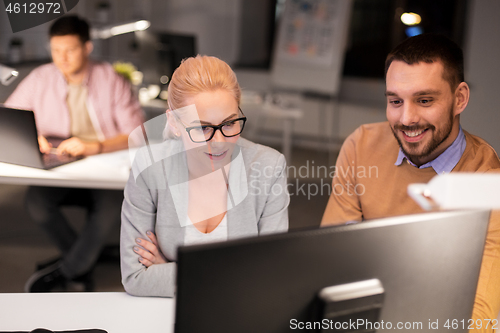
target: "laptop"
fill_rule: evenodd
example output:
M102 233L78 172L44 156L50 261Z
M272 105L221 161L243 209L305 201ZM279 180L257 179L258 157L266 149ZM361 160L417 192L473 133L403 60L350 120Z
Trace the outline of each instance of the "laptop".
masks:
M32 111L13 109L0 105L0 162L2 162L43 169L49 169L81 159L81 156L78 157L65 155L58 155L54 153L44 154L40 152L34 114ZM48 138L55 148L63 139L52 139Z

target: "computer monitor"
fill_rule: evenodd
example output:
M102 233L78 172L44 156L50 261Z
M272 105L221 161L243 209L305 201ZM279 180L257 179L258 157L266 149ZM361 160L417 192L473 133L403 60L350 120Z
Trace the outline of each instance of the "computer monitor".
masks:
M183 59L197 55L196 46L196 38L194 35L180 34L158 33L158 52L160 63L160 72L166 75L170 78L175 70L181 63Z
M490 212L489 211L453 211L411 215L375 220L361 223L243 239L222 243L182 247L178 251L176 316L175 333L212 332L262 332L319 331L323 331L352 332L389 332L399 328L408 331L428 331L438 325L438 331L446 330L445 324L458 323L453 332L467 332L467 320L471 317ZM344 322L351 320L364 326L350 326L346 329ZM321 292L330 296L326 303L318 296ZM323 289L332 286L333 290Z
M156 32L148 29L144 31L136 32L137 43L139 60L138 63L139 70L143 73L143 81L145 85L153 84L160 85L165 90L174 71L181 63L183 59L197 55L197 39L195 35L187 34Z

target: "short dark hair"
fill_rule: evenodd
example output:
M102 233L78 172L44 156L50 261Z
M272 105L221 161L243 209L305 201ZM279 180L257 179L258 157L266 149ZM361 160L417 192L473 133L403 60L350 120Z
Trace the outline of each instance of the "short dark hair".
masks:
M82 19L75 15L68 15L60 18L55 21L51 26L49 32L49 37L59 36L74 35L78 35L82 43L85 43L90 40L89 25L84 19Z
M419 35L407 39L397 46L387 56L385 64L385 74L386 76L390 65L394 60L403 61L410 65L421 62L430 63L437 61L441 61L444 68L443 77L450 85L453 92L461 82L464 82L464 62L462 49L456 43L444 36L430 33Z

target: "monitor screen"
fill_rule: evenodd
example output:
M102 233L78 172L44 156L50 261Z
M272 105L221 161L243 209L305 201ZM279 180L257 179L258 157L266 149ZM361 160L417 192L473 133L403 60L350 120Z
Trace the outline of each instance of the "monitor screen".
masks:
M197 53L196 48L196 37L193 35L158 33L158 51L160 63L160 72L165 75L171 77L174 71L181 63L183 59L196 56Z
M174 71L181 63L183 59L196 56L197 52L197 40L195 35L171 33L157 32L147 30L141 31L135 33L137 39L137 43L139 58L139 69L143 74L143 81L145 85L153 84L162 85L162 88L166 89Z
M456 211L410 215L376 220L355 224L242 239L220 243L178 248L176 319L176 332L288 332L293 331L388 332L398 328L410 331L446 330L446 321L450 326L455 319L459 326L454 332L467 332L467 320L471 317L490 211ZM324 295L330 296L326 302Z

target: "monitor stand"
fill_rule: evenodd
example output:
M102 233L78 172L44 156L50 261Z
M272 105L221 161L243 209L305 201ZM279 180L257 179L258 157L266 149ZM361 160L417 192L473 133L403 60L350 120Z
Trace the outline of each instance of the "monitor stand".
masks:
M333 329L337 332L356 332L371 333L381 328L379 320L384 300L384 289L380 280L375 279L361 281L322 288L318 295L319 303L319 310L318 317L321 322L321 329L317 332L329 332Z

